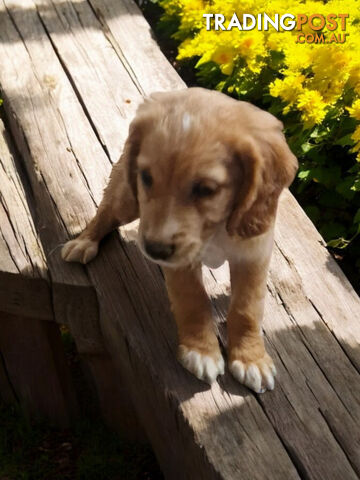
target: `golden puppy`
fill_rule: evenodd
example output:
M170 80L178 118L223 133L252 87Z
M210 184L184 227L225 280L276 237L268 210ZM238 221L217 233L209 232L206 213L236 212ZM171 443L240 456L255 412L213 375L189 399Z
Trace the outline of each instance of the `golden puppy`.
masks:
M230 371L237 380L257 392L274 389L275 366L265 350L261 331L267 272L272 249L274 224L278 200L281 191L291 183L297 170L297 160L288 148L282 130L282 123L269 114L250 104L232 99L220 93L199 88L191 88L183 91L153 94L139 107L136 117L130 125L129 135L119 162L115 165L96 216L78 238L69 242L63 247L62 256L67 261L89 262L97 254L99 242L109 232L118 226L140 217L139 234L139 245L145 256L163 266L167 288L178 329L179 346L178 357L184 367L201 379L211 383L224 371L224 362L214 331L210 303L202 282L201 262L211 267L220 266L227 258L230 266L232 297L227 321L228 333L228 360Z

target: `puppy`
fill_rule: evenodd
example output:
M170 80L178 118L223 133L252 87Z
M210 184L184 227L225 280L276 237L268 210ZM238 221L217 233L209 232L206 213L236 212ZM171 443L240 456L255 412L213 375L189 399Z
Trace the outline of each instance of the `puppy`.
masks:
M230 371L239 382L259 393L273 389L276 371L272 360L265 350L261 329L268 267L273 245L274 224L279 196L283 188L289 186L294 178L298 165L284 138L281 122L270 114L248 103L234 100L218 92L197 88L191 88L181 91L152 94L139 108L131 125L122 156L114 167L97 214L77 239L69 241L62 249L63 260L87 263L96 256L100 240L110 231L139 217L139 246L146 257L162 266L173 311L177 325L179 342L178 357L183 366L202 380L211 383L224 372L224 362L214 330L210 302L202 283L201 266L202 262L211 267L219 267L227 258L230 266L232 293L227 321L228 337L228 362Z

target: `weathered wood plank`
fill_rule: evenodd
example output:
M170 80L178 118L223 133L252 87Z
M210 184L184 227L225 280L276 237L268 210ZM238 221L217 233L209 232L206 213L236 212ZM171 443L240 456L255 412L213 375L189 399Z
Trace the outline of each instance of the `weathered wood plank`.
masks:
M28 158L34 168L29 169L32 183L44 186L37 191L36 202L37 215L41 219L38 227L43 245L46 245L47 262L51 267L54 312L56 321L63 324L69 324L75 333L79 352L90 350L97 353L104 351L98 322L96 294L83 270L79 268L63 268L63 264L58 253L62 243L70 235L84 227L87 219L86 215L81 215L82 208L90 213L95 211L94 198L101 198L102 187L94 180L108 175L110 163L95 136L78 101L73 101L73 91L44 31L39 20L35 23L31 21L37 15L33 5L30 11L24 3L13 10L14 19L2 12L0 33L2 58L2 73L7 80L3 86L6 103L14 106L8 117L13 129L14 135L24 158ZM56 189L61 198L67 197L69 205L55 203L48 193L51 184ZM78 198L71 197L73 191L65 184L59 185L57 180L62 176L76 186ZM37 168L38 158L42 155L49 168L43 171ZM13 24L13 20L18 20L18 27L23 37L29 39L26 48ZM96 170L91 159L99 157L105 159ZM27 138L23 132L28 129L33 131L31 138ZM83 317L87 318L87 329L82 328ZM54 101L62 105L60 110L53 107ZM34 70L29 62L30 58L34 60ZM82 288L75 291L73 284ZM41 116L43 129L39 124ZM70 157L73 162L65 162ZM89 193L88 185L93 188ZM5 4L0 7L5 11ZM67 223L62 219L67 216ZM56 223L57 230L52 229Z
M144 95L157 91L179 90L186 86L161 51L150 27L135 2L131 0L124 0L117 2L110 0L89 0L103 26L105 34L115 49L122 62L126 67L130 77Z
M49 320L53 319L50 290L47 280L47 266L43 250L28 207L25 193L18 175L13 157L10 151L9 140L5 133L4 125L0 119L0 254L0 310L15 314Z
M127 134L127 130L124 126L124 118L132 118L141 97L138 89L134 83L129 80L128 73L105 37L100 24L93 11L87 2L56 1L36 0L35 3L45 27L53 42L55 48L78 95L85 107L86 111L103 146L113 162L117 161L121 153ZM100 89L104 93L99 96L94 93Z
M0 385L1 395L6 402L19 400L26 410L48 418L51 422L61 426L68 426L71 418L76 410L76 403L58 327L55 323L50 323L53 317L50 287L47 281L48 276L45 256L28 207L25 192L16 169L15 162L10 150L12 147L5 131L3 124L0 120L0 347L1 362Z
M285 259L292 269L296 271L297 278L300 282L304 294L319 313L323 321L335 337L352 362L360 373L360 328L358 319L360 314L360 301L358 296L336 262L325 247L325 242L315 228L310 220L299 206L293 196L286 192L280 204L276 242Z
M0 84L4 88L5 106L15 106L8 111L8 119L28 168L29 180L33 186L41 239L46 248L46 254L51 272L54 314L57 322L69 325L80 354L85 354L85 362L89 354L96 355L87 363L98 388L108 382L110 358L104 345L98 317L99 309L95 290L90 284L87 274L81 267L73 269L65 266L59 254L59 248L66 239L80 230L94 213L96 204L102 196L102 189L109 173L111 164L99 142L80 104L43 28L33 2L10 3L11 15L7 13L5 3L0 4L0 31L2 58L4 62ZM114 392L126 396L125 388L120 389L115 384L112 392L109 388L97 392L102 406L106 406L114 396ZM114 407L112 412L106 410L104 414L110 425L119 424L120 415ZM94 165L93 158L99 158L99 165ZM127 413L130 413L130 402L127 402ZM80 223L80 213L83 208L84 214ZM57 181L61 178L66 179L65 184ZM78 199L71 197L74 190ZM49 168L40 169L40 164ZM6 88L2 81L6 78ZM52 195L56 191L55 200ZM114 415L110 422L110 414ZM26 135L31 130L31 136Z

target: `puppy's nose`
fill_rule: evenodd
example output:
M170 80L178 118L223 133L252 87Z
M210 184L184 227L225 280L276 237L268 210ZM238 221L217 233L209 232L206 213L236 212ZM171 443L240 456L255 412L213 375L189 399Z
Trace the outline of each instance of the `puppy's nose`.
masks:
M175 248L174 244L165 244L157 242L154 242L145 240L144 244L146 252L153 258L156 259L165 260L172 256L174 252Z

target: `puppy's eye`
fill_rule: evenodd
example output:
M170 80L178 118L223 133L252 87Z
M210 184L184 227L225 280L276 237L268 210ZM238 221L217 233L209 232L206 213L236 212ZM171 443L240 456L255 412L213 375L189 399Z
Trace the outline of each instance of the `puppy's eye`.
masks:
M144 186L148 188L150 188L151 187L153 183L153 179L151 175L148 170L145 169L140 172L140 174L141 180Z
M215 185L210 185L206 183L200 182L198 182L193 185L192 192L192 196L198 198L204 198L213 196L216 192L217 190L217 186Z

